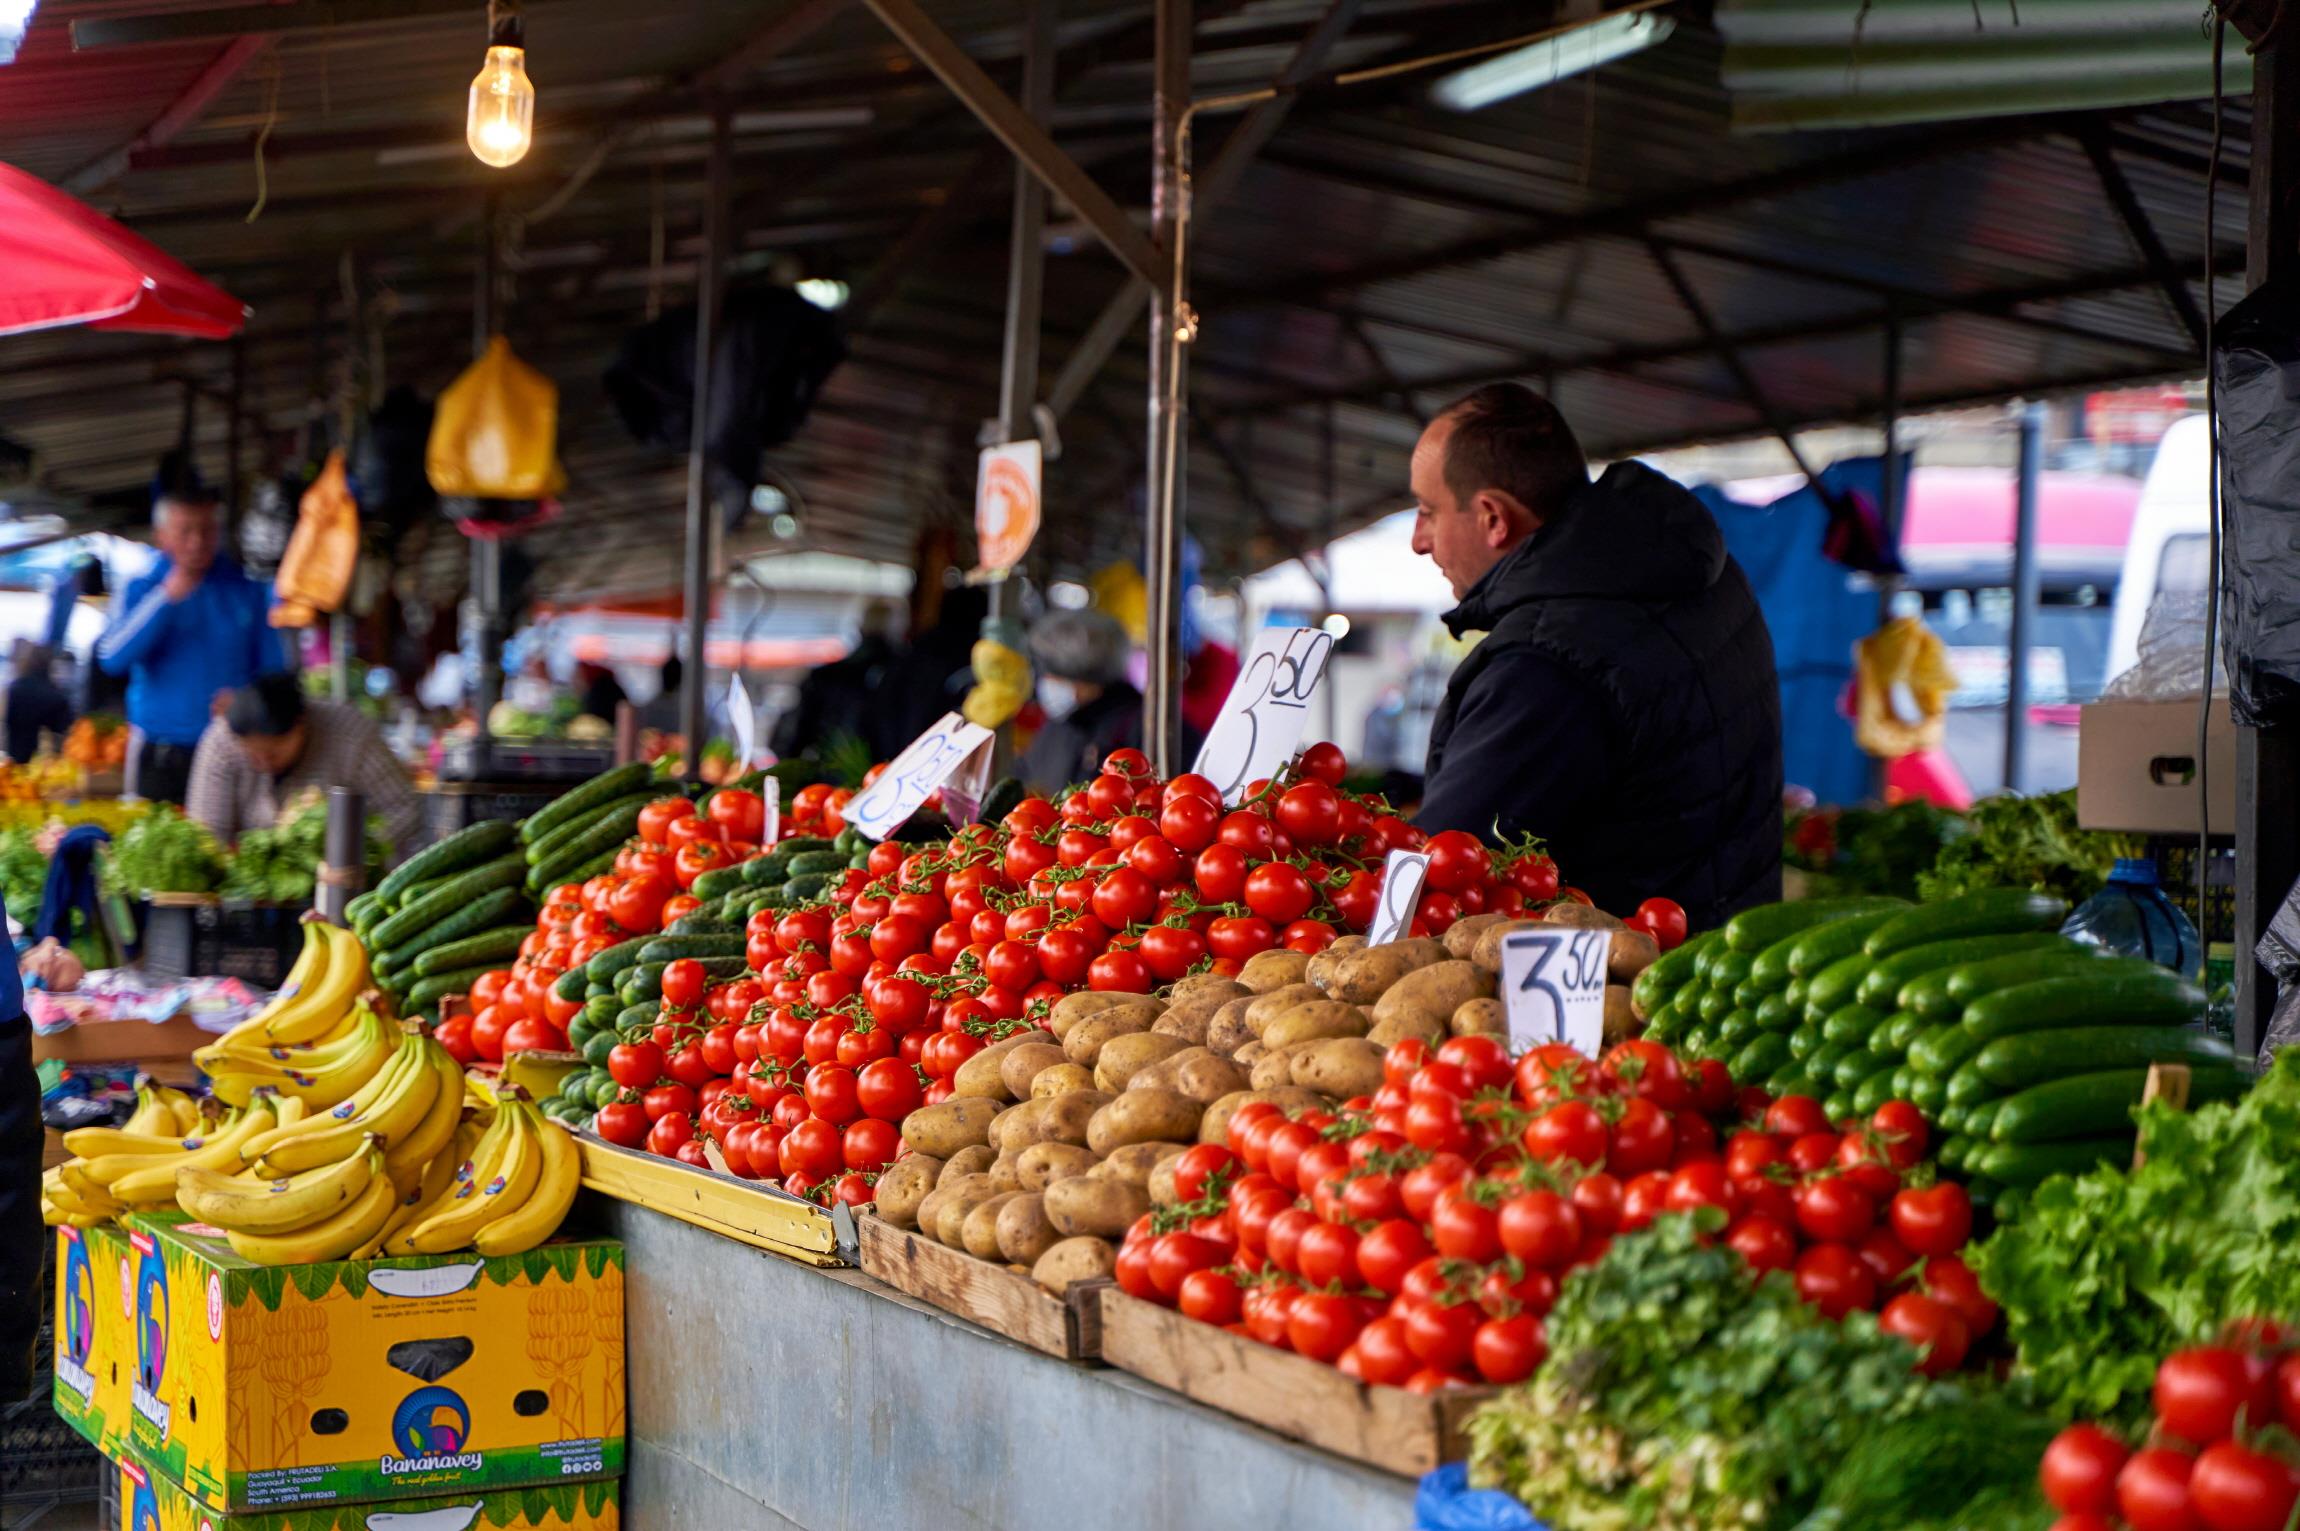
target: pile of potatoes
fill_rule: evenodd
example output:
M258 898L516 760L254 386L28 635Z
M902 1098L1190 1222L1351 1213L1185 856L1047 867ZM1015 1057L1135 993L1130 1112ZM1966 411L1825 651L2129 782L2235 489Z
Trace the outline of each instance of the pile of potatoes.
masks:
M1113 1272L1118 1240L1143 1213L1176 1200L1170 1162L1193 1143L1223 1141L1230 1116L1248 1101L1269 1101L1291 1115L1377 1091L1386 1048L1410 1037L1434 1046L1450 1036L1506 1033L1504 1010L1494 993L1502 935L1538 922L1494 915L1461 920L1440 940L1414 938L1369 948L1361 937L1345 936L1314 957L1281 949L1247 961L1235 979L1208 974L1184 978L1160 995L1072 993L1054 1004L1046 1026L987 1047L957 1070L950 1099L910 1114L901 1130L908 1153L882 1173L876 1188L876 1215L973 1255L1024 1269L1049 1292ZM1593 909L1561 904L1549 916L1551 923L1603 924L1614 930L1606 1009L1606 1042L1634 1034L1626 984L1659 954L1650 938Z

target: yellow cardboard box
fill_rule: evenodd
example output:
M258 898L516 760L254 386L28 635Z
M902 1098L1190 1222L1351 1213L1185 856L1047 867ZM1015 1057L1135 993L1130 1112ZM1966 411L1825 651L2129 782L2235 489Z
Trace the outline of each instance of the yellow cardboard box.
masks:
M619 1476L624 1456L624 1253L617 1241L558 1242L514 1256L455 1255L273 1268L238 1259L221 1231L170 1213L129 1217L126 1242L138 1276L127 1438L137 1457L215 1511L244 1512L315 1503L396 1500Z
M128 1434L130 1381L135 1359L136 1288L134 1259L124 1232L113 1224L104 1224L85 1230L62 1226L57 1229L53 1373L53 1407L58 1416L98 1448L117 1455Z
M182 1486L132 1456L118 1462L120 1520L116 1531L616 1531L619 1526L619 1482L610 1479L420 1499L300 1508L291 1510L219 1516L193 1498Z

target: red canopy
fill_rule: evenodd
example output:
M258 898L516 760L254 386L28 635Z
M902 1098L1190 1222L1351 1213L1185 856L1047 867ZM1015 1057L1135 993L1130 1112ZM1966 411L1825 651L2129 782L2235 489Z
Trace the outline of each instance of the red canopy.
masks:
M0 336L74 324L96 329L173 334L221 340L239 332L247 312L242 304L155 246L62 191L12 166L0 163Z

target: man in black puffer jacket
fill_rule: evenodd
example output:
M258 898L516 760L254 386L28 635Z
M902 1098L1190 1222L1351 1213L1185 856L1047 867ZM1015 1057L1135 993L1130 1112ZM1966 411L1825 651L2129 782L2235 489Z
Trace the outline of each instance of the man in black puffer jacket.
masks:
M1779 696L1771 637L1748 584L1707 510L1679 484L1635 462L1616 463L1593 483L1577 440L1553 405L1520 385L1491 385L1448 409L1425 430L1411 461L1418 516L1413 545L1447 576L1460 603L1443 618L1455 634L1487 634L1455 671L1433 725L1419 827L1546 839L1565 876L1607 910L1627 915L1647 896L1675 898L1698 930L1780 895L1782 753Z

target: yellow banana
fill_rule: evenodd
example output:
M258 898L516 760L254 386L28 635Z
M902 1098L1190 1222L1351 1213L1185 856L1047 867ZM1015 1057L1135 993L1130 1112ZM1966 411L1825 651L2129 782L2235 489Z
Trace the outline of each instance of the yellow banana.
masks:
M199 1220L225 1228L257 1233L282 1233L305 1227L334 1214L358 1198L382 1162L380 1150L358 1152L326 1168L303 1175L254 1185L207 1169L187 1168L177 1177L176 1198L182 1209Z
M291 1096L280 1096L275 1104L275 1111L280 1127L291 1126L304 1119L308 1112L306 1104L299 1098Z
M492 1121L499 1102L491 1086L474 1075L466 1074L464 1087L468 1104L475 1110L483 1121Z
M421 1168L419 1181L403 1194L391 1216L373 1238L349 1257L356 1260L376 1259L389 1238L424 1215L447 1194L481 1132L469 1124L458 1124L452 1129L450 1141ZM460 1111L460 1090L453 1097Z
M538 1166L523 1150L529 1138L520 1119L506 1100L466 1165L457 1170L456 1182L439 1204L395 1234L387 1244L387 1252L396 1255L443 1252L464 1247L473 1233L488 1221L503 1193L514 1186L514 1175L526 1161L524 1173L530 1188Z
M479 1253L489 1256L516 1254L535 1247L556 1232L572 1204L581 1181L580 1150L571 1132L536 1112L532 1124L539 1141L541 1168L535 1187L524 1202L497 1214L474 1234L472 1244Z
M199 1132L201 1127L201 1115L198 1103L183 1091L161 1085L158 1093L171 1112L179 1135L189 1135Z
M68 1213L102 1218L119 1210L117 1202L101 1187L96 1188L96 1196L85 1195L63 1177L60 1166L44 1173L42 1184L43 1200Z
M108 1186L132 1172L166 1163L171 1167L176 1160L207 1147L218 1138L233 1132L246 1113L235 1113L222 1121L215 1133L185 1136L173 1142L160 1152L142 1151L110 1152L78 1160L79 1169L89 1180Z
M301 951L273 998L232 1030L228 1035L244 1034L270 1041L303 1040L283 1034L303 1022L309 999L330 964L334 948L323 932L332 928L323 922L309 922L303 926Z
M365 951L351 932L320 922L316 927L327 952L324 970L296 999L294 1015L273 1019L266 1028L274 1041L295 1042L327 1033L371 984L371 974Z
M334 1162L356 1150L362 1135L373 1135L387 1150L424 1123L441 1081L427 1050L436 1045L421 1037L402 1046L376 1078L392 1075L389 1084L363 1100L359 1094L328 1112L310 1119L287 1137L268 1148L262 1156L266 1169L292 1173Z
M106 1186L87 1177L79 1161L67 1161L57 1167L62 1187L90 1211L96 1213L116 1213L120 1208L117 1199L112 1196Z
M362 1113L398 1083L410 1061L401 1050L395 1050L372 1077L342 1101L331 1107L315 1110L308 1109L296 1123L278 1127L250 1144L246 1157L262 1173L267 1172L263 1162L274 1148L294 1137L326 1130ZM320 1162L333 1162L356 1146L355 1142Z
M372 1161L366 1186L357 1199L339 1211L319 1221L284 1233L260 1234L227 1228L227 1236L236 1253L246 1260L265 1265L309 1264L342 1259L373 1239L394 1210L396 1198L388 1178L381 1173L381 1152L371 1146L360 1158Z
M426 1038L410 1047L421 1047L437 1082L427 1114L412 1131L387 1141L386 1170L404 1198L414 1192L434 1160L445 1157L455 1139L464 1106L463 1074L460 1064L442 1047Z
M199 1142L199 1146L170 1158L150 1162L109 1183L113 1194L126 1202L166 1205L175 1202L177 1173L186 1167L230 1173L241 1169L244 1143L270 1127L274 1120L267 1097L260 1099L228 1129Z
M136 1154L159 1155L182 1151L184 1138L173 1131L172 1117L167 1132L143 1132L105 1126L95 1126L72 1129L63 1134L64 1147L80 1159L91 1159L110 1154Z
M356 1045L322 1068L250 1066L239 1060L221 1063L210 1069L217 1095L226 1101L243 1103L257 1085L267 1084L301 1100L314 1111L326 1111L346 1100L370 1081L395 1050L388 1025L375 1012L362 1006L353 1039Z
M159 1095L156 1086L147 1078L139 1079L136 1088L137 1106L122 1130L139 1135L176 1136L174 1115Z
M314 1072L343 1061L359 1051L366 1043L356 1013L359 1008L356 1004L344 1014L350 1023L324 1041L291 1044L256 1041L234 1041L229 1035L196 1051L193 1058L204 1065L211 1059L224 1066L244 1065L249 1067Z

